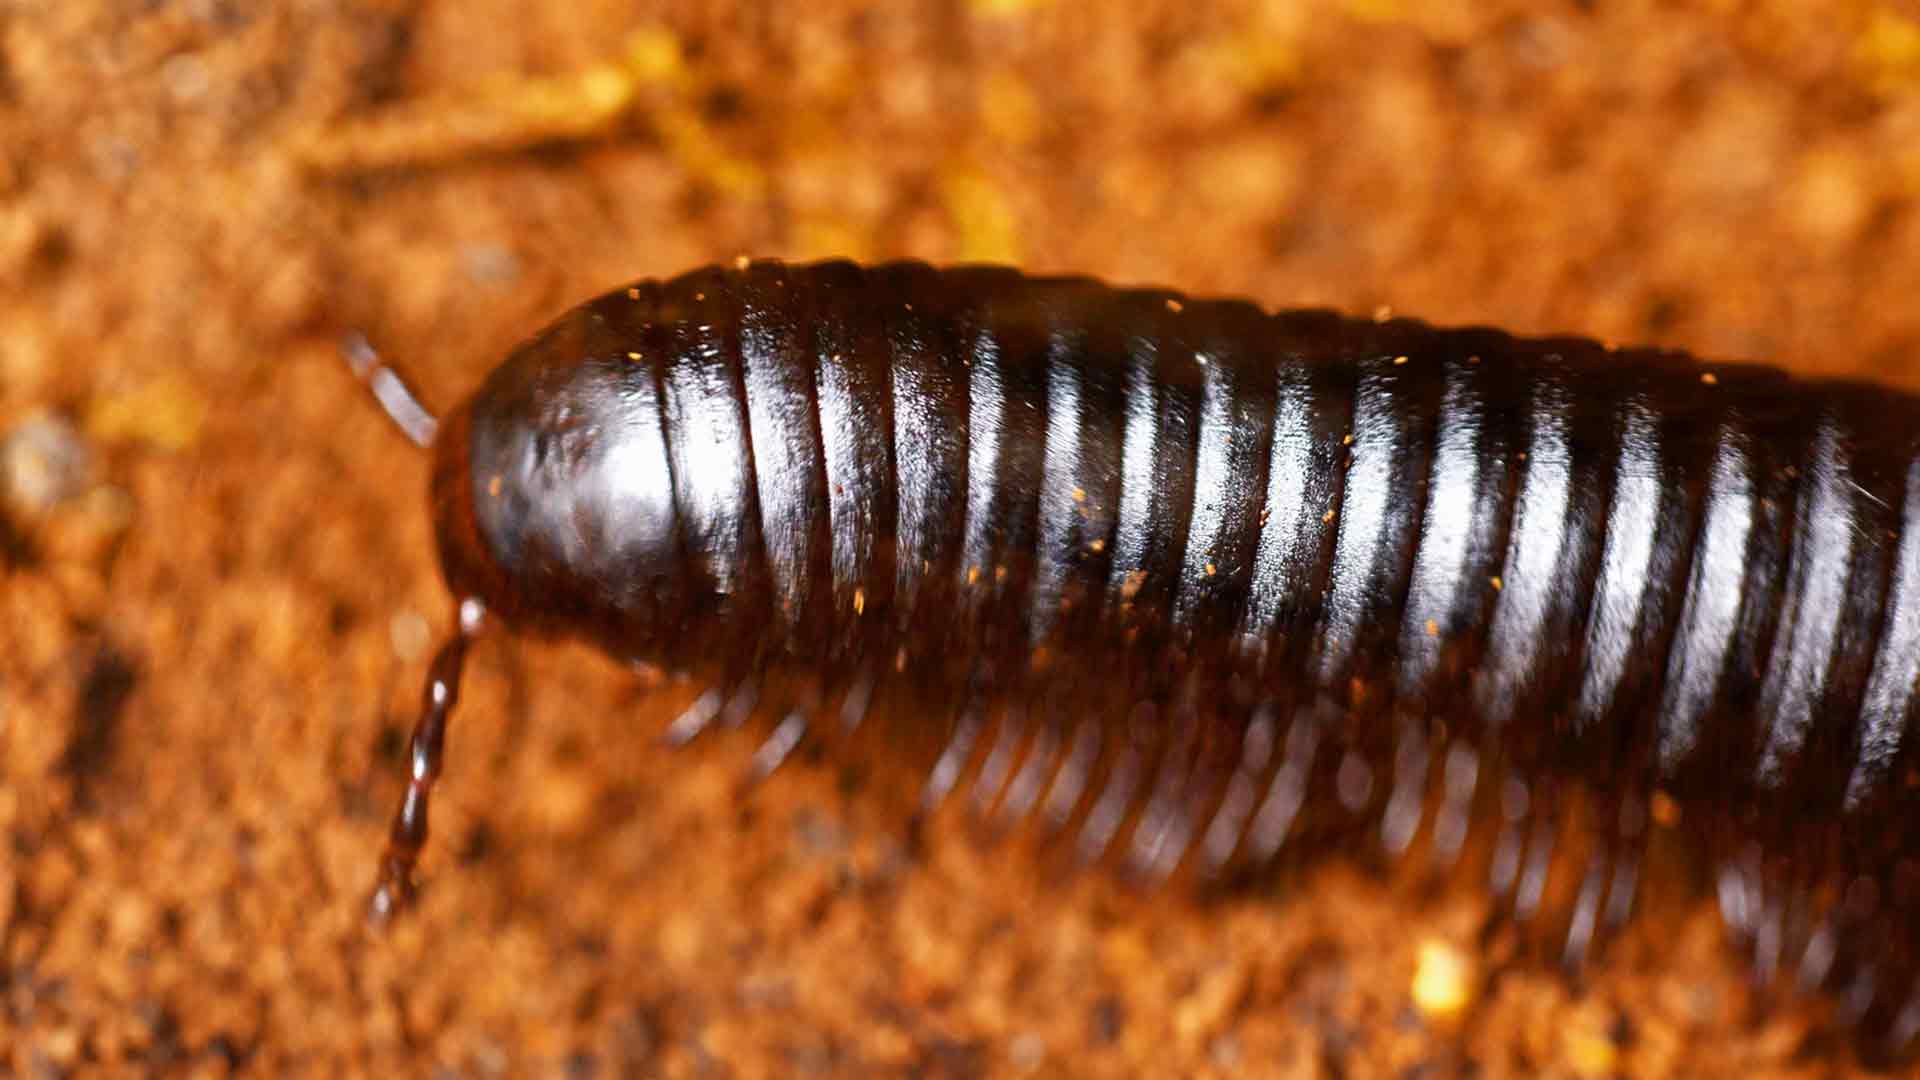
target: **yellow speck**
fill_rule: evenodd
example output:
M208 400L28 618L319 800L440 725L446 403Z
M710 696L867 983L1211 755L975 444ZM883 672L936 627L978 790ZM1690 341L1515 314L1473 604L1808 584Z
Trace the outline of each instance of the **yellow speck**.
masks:
M1216 575L1217 571L1217 567L1215 563L1210 562L1205 564L1204 571L1206 576L1211 577Z
M1336 512L1332 509L1328 509L1323 515L1323 524L1330 524L1335 520Z
M87 408L85 428L97 440L109 442L125 440L143 442L167 451L180 451L192 446L198 439L211 407L197 387L183 377L164 375L132 391L97 398Z
M1433 637L1437 637L1439 633L1439 627L1436 620L1429 619L1425 623L1425 631L1428 636Z
M967 584L972 585L977 584L981 575L981 568L978 566L974 566L969 569L967 577Z
M1353 434L1349 433L1342 437L1342 445L1349 446L1353 445L1354 439Z
M1501 577L1496 575L1490 578L1490 584L1495 591L1503 589L1503 581Z
M1711 372L1706 372L1701 375L1700 380L1703 384L1710 386L1717 385L1718 380L1717 375Z
M641 362L643 358L639 352L629 350L626 354L628 360L635 363Z
M853 608L857 614L864 614L865 596L864 588L855 588L853 595Z
M1394 357L1392 361L1393 365L1398 366L1404 365L1409 362L1409 357L1405 355L1399 355Z
M1016 263L1020 261L1022 229L1013 205L1001 183L984 170L963 167L948 173L941 186L943 204L955 232L957 262L975 262Z
M1597 1010L1582 1009L1564 1030L1564 1048L1567 1061L1576 1076L1595 1078L1615 1075L1619 1068L1619 1050L1605 1030L1606 1018Z
M801 261L832 257L848 257L858 261L872 261L877 255L876 241L867 221L821 211L802 212L797 213L790 230L788 258ZM777 286L784 288L784 282L775 281Z
M704 291L694 293L694 298L695 302L705 302L706 298L706 295Z
M640 300L640 290L636 287L630 287L625 291L629 299L636 300Z
M1103 551L1105 547L1105 539L1096 539L1091 542L1089 546L1091 551L1097 554Z
M1170 298L1165 301L1165 306L1168 311L1176 314L1183 311L1184 305L1177 299Z
M1871 87L1883 93L1895 93L1920 83L1920 22L1884 8L1874 14L1854 46L1853 60Z
M1128 573L1122 584L1120 591L1122 599L1126 601L1131 601L1145 584L1147 573L1142 570L1135 570Z
M1249 20L1228 33L1193 35L1169 58L1170 69L1208 94L1210 103L1199 106L1210 111L1226 103L1211 99L1213 94L1267 95L1285 90L1300 81L1302 65L1299 35L1285 27L1264 25L1268 19ZM1276 199L1281 191L1292 191L1294 167L1287 156L1253 145L1237 146L1230 140L1208 156L1213 164L1200 167L1196 178L1202 199L1223 200L1260 193Z
M1020 15L1042 6L1047 0L969 0L969 8L975 15L990 16L1007 16Z
M487 490L490 497L498 498L501 494L503 487L503 478L501 474L496 473L491 476L488 483Z
M1401 0L1346 0L1345 7L1348 13L1359 20L1378 23L1398 20L1406 14Z
M993 138L1010 145L1019 146L1031 143L1040 131L1042 110L1033 92L1022 79L1010 72L1002 70L989 73L980 86L979 114L986 130Z
M596 63L581 74L573 96L583 114L611 117L618 115L634 102L634 77L610 63Z
M635 32L626 39L626 68L639 80L652 83L673 83L685 79L687 75L679 39L673 32L663 27L648 27Z
M1391 320L1393 316L1393 308L1389 305L1380 305L1373 310L1372 319L1377 323L1384 323Z
M733 262L734 268L738 271L746 271L751 266L751 260L749 256L745 254L741 254L736 256Z
M1681 820L1681 811L1679 805L1669 794L1663 791L1655 791L1649 801L1649 811L1655 823L1665 828L1675 827Z
M1076 487L1073 491L1072 497L1075 502L1085 502L1087 495L1084 489Z
M1411 995L1416 1008L1429 1019L1448 1020L1458 1016L1472 1001L1475 981L1474 966L1468 955L1450 943L1438 940L1426 940L1418 947L1415 973L1411 984Z
M580 828L594 811L598 804L596 794L598 790L589 773L583 768L575 766L550 770L543 774L541 782L529 794L528 807L543 828L559 831L569 831Z

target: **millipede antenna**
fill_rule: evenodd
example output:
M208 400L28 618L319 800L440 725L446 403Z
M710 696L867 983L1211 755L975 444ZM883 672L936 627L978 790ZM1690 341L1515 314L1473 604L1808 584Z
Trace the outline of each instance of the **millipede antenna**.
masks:
M340 345L342 355L354 375L369 388L389 418L410 440L423 449L432 446L439 424L438 419L426 408L398 372L384 361L365 335L357 331L350 331L343 336Z

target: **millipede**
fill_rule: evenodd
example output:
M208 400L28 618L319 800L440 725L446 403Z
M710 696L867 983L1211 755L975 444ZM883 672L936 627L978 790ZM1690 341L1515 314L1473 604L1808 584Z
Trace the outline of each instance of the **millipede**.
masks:
M1860 381L1800 379L1768 366L1703 362L1683 353L1219 300L997 268L742 261L613 290L565 314L515 350L465 403L437 418L362 339L349 344L349 361L409 437L432 452L431 514L456 620L433 659L370 915L384 921L408 904L468 644L490 625L587 640L617 659L682 673L709 688L666 732L676 742L754 715L769 725L749 770L758 781L806 742L867 735L887 763L909 769L924 813L966 790L980 813L1142 879L1234 888L1306 849L1370 849L1453 864L1472 848L1504 910L1576 965L1632 914L1648 837L1667 825L1699 850L1726 925L1762 982L1824 991L1839 1015L1898 1051L1920 1031L1920 757L1910 733L1920 692L1920 397Z

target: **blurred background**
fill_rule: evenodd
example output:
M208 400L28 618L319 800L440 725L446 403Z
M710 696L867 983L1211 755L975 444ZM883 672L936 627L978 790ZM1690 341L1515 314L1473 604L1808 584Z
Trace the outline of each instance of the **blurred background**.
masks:
M1920 12L1896 2L1289 0L1095 4L1048 0L517 3L488 0L64 0L0 6L0 823L0 1072L48 1078L94 1071L438 1075L1831 1075L1846 1059L1803 1008L1757 1012L1703 899L1652 913L1585 979L1509 964L1472 890L1413 890L1335 861L1286 892L1210 907L1037 873L1018 855L947 828L921 857L901 852L898 821L846 796L829 768L795 768L749 801L734 796L747 736L674 754L649 741L694 690L650 690L584 649L491 641L475 657L451 745L419 915L376 940L359 923L429 646L450 622L424 511L425 465L346 376L334 346L343 329L364 329L441 406L459 399L516 340L574 302L624 281L746 255L992 261L1256 299L1641 341L1920 388Z

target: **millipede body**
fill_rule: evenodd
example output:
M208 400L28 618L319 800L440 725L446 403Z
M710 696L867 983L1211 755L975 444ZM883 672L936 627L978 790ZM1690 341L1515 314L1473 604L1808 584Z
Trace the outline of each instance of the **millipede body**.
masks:
M1573 960L1630 911L1647 822L1670 810L1708 853L1725 918L1764 975L1837 988L1836 1002L1905 1042L1920 1019L1910 997L1920 949L1920 762L1912 729L1920 676L1920 399L1862 382L1797 380L1767 366L1704 365L1678 353L1293 311L995 269L745 262L613 291L568 313L522 346L436 428L390 371L361 354L360 371L434 456L431 506L460 625L435 660L374 908L385 915L407 898L467 640L488 622L589 640L616 657L689 673L715 687L674 728L684 737L736 706L777 721L754 767L763 774L814 733L856 727L887 696L886 742L923 772L928 808L969 783L981 807L1150 876L1243 877L1316 837L1369 835L1390 852L1458 853L1470 823L1491 821L1489 882L1521 917L1541 912L1567 790L1581 790L1598 823L1555 933Z

